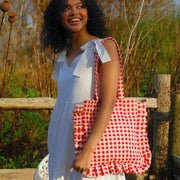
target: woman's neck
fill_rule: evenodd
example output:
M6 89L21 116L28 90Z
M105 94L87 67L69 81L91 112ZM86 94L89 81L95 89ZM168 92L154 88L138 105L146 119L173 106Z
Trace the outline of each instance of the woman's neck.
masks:
M79 33L78 35L72 34L74 35L70 37L72 38L68 38L70 39L70 44L68 46L66 55L66 59L68 66L70 66L72 62L78 55L82 53L82 50L80 48L81 46L91 40L95 39L99 38L98 37L88 34L81 36Z
M99 38L88 33L84 34L83 35L81 34L73 34L70 38L70 45L73 50L80 48L81 46L91 40Z

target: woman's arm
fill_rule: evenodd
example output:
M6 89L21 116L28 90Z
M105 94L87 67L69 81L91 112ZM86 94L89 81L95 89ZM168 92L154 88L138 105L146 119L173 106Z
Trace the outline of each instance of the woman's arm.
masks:
M104 46L109 54L112 60L106 63L101 63L101 61L99 66L100 80L100 106L94 126L90 136L83 150L80 155L77 156L73 163L71 171L72 170L74 169L81 173L89 168L93 152L101 138L108 124L111 115L113 111L115 102L117 95L118 81L120 70L119 60L118 53L115 43L111 40L107 40L104 42Z

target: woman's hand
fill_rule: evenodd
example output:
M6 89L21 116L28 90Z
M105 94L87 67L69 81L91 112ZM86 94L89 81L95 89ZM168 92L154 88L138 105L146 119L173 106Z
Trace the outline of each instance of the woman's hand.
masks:
M93 152L85 150L83 150L74 160L71 167L70 172L73 172L71 171L76 170L77 172L82 174L88 170L90 166L91 161Z

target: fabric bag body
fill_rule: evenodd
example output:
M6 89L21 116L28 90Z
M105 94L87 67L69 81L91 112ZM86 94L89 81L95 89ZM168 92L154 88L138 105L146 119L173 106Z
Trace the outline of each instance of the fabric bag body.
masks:
M102 43L106 40L110 39L114 41L116 45L118 50L121 70L119 79L118 88L118 95L113 112L110 119L109 123L101 139L93 153L91 164L89 170L85 174L86 176L91 177L104 176L102 175L122 173L130 173L139 174L148 170L151 164L151 154L148 142L147 133L147 106L146 102L138 102L134 99L130 100L124 99L124 90L122 72L122 67L119 48L117 42L112 38L106 38ZM99 108L98 99L98 64L99 60L98 53L95 53L96 59L97 60L95 70L95 99L87 100L84 101L84 104L78 104L73 114L74 118L74 135L75 151L75 155L78 155L82 150L86 143L94 125L94 123Z

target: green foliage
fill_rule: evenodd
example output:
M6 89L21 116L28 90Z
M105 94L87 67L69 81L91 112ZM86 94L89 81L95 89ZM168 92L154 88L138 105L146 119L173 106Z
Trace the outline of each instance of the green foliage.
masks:
M139 23L133 35L131 42L131 50L129 56L127 60L127 68L124 74L125 88L125 92L126 96L153 96L154 88L154 79L156 74L172 74L172 86L171 88L173 93L176 89L177 82L180 77L180 65L179 61L180 57L179 50L180 52L180 14L171 12L172 13L166 14L159 18L151 16L150 19L148 16L144 16ZM129 31L126 26L126 22L120 22L116 34L116 38L121 45L123 61L128 39Z
M180 73L178 73L178 69L180 64L179 61L180 55L178 52L180 49L180 38L178 34L180 34L180 17L177 13L173 13L166 16L152 29L147 38L144 39L144 43L149 45L149 53L147 54L151 54L150 58L149 59L149 63L151 63L151 66L149 66L153 72L149 71L146 75L152 73L153 75L152 82L154 79L154 75L157 74L171 74L172 76L172 88L171 86L172 91L175 91L177 80L180 76ZM148 23L148 27L152 26L152 22ZM151 87L153 88L154 85L151 81ZM143 48L141 42L140 48ZM149 40L151 40L150 44Z
M8 111L2 112L3 114L0 138L0 168L16 168L35 167L37 166L42 157L46 155L47 151L46 144L48 124L48 112L32 112L16 110L17 111Z
M5 97L13 98L32 97L36 97L40 96L41 93L38 91L34 90L33 85L33 83L28 81L27 76L24 72L19 72L21 73L15 73L6 78L6 85L4 95L5 93Z
M37 111L33 112L16 110L17 111L1 111L0 114L1 121L0 132L0 168L13 168L11 169L30 167L35 168L43 157L47 154L46 141L47 137L47 133L49 121L49 112L45 111ZM5 97L19 98L20 97L37 97L41 93L34 90L32 86L28 80L24 78L23 74L17 74L19 75L14 75L8 78L6 82Z

